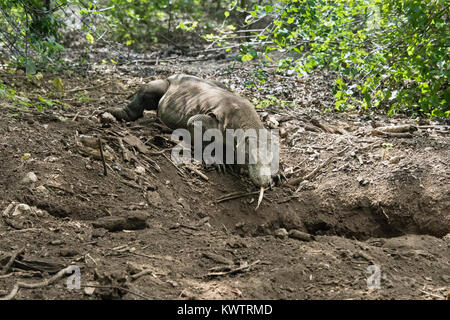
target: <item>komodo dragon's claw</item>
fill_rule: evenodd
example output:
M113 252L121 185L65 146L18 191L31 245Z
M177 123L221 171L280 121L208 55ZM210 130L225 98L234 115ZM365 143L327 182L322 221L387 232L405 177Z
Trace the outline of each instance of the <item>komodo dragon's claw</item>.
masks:
M277 174L273 176L273 179L276 185L280 185L283 184L283 183L288 181L288 180L284 173L280 172L282 173Z
M227 172L227 170L225 164L217 164L213 165L215 166L217 171L220 173L226 174Z

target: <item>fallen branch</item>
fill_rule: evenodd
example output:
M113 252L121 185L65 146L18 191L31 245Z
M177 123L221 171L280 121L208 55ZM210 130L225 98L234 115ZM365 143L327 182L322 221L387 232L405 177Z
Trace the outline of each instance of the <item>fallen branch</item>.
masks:
M122 152L122 156L123 156L125 162L129 162L130 160L130 154L128 150L129 149L126 149L121 138L117 137L117 138L119 145L120 148Z
M413 137L412 134L411 134L407 132L391 132L381 131L377 129L373 130L372 130L371 134L375 136L393 137L398 138L411 138Z
M132 280L135 280L145 275L150 274L153 276L155 276L154 273L154 271L150 269L145 269L141 271L141 272L131 275Z
M332 127L321 122L317 119L311 119L311 123L317 127L321 128L324 131L330 133L335 133L335 131Z
M21 287L22 288L29 288L27 289L41 288L49 285L57 281L63 277L68 271L71 271L73 266L69 266L59 271L57 274L50 278L41 282L33 283L17 282L14 286L10 293L6 296L2 298L0 298L0 300L12 300L15 296Z
M13 202L10 203L5 209L2 214L3 217L8 217L11 211L15 208L16 204L17 203L13 201Z
M426 294L426 295L441 299L443 300L444 298L444 296L440 296L429 292L422 290L418 290L422 293Z
M73 118L72 121L76 121L77 118L81 112L81 110L77 112Z
M65 188L64 187L51 184L44 184L44 186L48 188L52 188L60 190L67 193L71 195L74 195L74 192Z
M215 201L218 203L226 201L243 197L254 195L256 195L260 193L259 189L258 191L251 192L245 193L232 193L219 198Z
M143 154L142 155L142 156L152 167L155 171L160 172L161 172L161 169L157 163L157 162Z
M132 147L136 147L138 150L140 152L144 154L148 154L150 151L148 147L137 137L131 134L127 134L123 139L123 141Z
M14 252L13 253L10 258L10 259L6 265L3 268L0 273L0 275L5 275L9 270L13 264L17 257L18 256L23 253L25 248L23 246L22 248Z
M143 188L138 185L132 182L127 181L122 179L121 182L126 185L135 189L141 190Z
M171 257L155 255L149 255L132 251L130 249L127 245L123 245L115 248L105 248L108 250L120 253L130 254L138 256L152 259L156 259L172 261L173 260L169 258Z
M413 132L418 130L419 129L415 126L411 125L401 125L397 126L393 126L379 127L373 130L372 129L371 135L378 136L396 137L399 138L411 138Z
M378 127L375 129L382 132L397 133L411 133L418 130L416 126L410 125L400 125L396 126L392 126Z
M197 169L189 166L186 166L189 170L201 177L203 180L208 181L209 181L209 178L204 174Z
M162 154L179 172L184 178L185 176L185 174L182 169L179 168L166 154L162 153Z
M206 277L213 277L222 276L239 272L247 271L253 266L261 262L259 261L261 260L257 260L249 264L245 263L245 264L236 268L232 269L228 271L218 272L211 272L206 275Z
M102 141L99 137L98 140L98 142L101 158L103 164L104 172L104 176L107 176L107 169L104 155L103 150L103 146Z

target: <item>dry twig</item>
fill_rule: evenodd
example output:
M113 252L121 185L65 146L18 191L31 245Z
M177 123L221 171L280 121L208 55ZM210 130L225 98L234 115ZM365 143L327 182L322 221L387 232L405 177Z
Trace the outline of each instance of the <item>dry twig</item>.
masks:
M0 273L1 275L5 275L9 270L16 259L17 257L18 256L23 253L25 248L23 246L22 248L14 252L13 253L11 256L9 261L8 262L1 271Z
M260 192L259 190L257 191L245 193L237 192L239 193L232 193L219 198L215 201L218 203L230 200L248 196L255 195L259 194Z
M31 289L44 287L49 285L57 281L63 277L67 272L72 270L72 266L69 266L59 271L57 274L52 277L41 282L33 283L17 282L14 286L10 293L6 296L2 298L0 298L0 300L12 300L16 295L20 288L27 288Z

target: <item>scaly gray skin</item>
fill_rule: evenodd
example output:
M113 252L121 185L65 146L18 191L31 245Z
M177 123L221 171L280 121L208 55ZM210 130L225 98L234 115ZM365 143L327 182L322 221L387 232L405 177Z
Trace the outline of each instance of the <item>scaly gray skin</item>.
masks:
M119 120L133 121L143 116L144 110L157 110L157 114L161 121L172 129L184 128L192 131L194 121L201 121L204 129L217 128L225 135L225 129L253 129L258 130L264 127L257 114L253 105L247 100L228 91L225 85L217 81L203 79L193 76L180 74L161 80L155 80L144 86L136 93L132 102L123 108L113 108L105 110L112 114ZM265 188L271 186L273 182L270 174L270 164L264 164L258 161L254 164L248 164L249 177L256 186ZM246 143L246 150L250 149Z

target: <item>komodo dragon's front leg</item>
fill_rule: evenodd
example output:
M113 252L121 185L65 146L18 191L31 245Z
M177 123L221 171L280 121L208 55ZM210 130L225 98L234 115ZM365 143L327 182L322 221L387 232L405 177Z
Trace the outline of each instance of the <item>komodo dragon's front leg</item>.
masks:
M142 86L139 90L135 95L132 101L126 107L122 108L112 108L105 110L110 113L118 120L133 121L143 116L144 110L157 110L159 102L162 97L167 91L170 83L166 80L154 80L146 85Z
M189 131L191 135L191 137L194 137L194 128L196 123L201 124L203 132L209 129L217 129L219 128L219 124L218 120L214 117L206 114L199 114L192 116L188 119L187 124L187 128Z
M195 137L195 129L197 125L202 127L197 129L201 132L202 138L206 130L213 129L219 129L219 122L214 115L202 114L199 114L192 116L188 119L187 124L187 128L189 132L191 137L192 142ZM213 163L217 170L224 173L226 172L225 165L224 163ZM202 151L207 144L202 139Z

